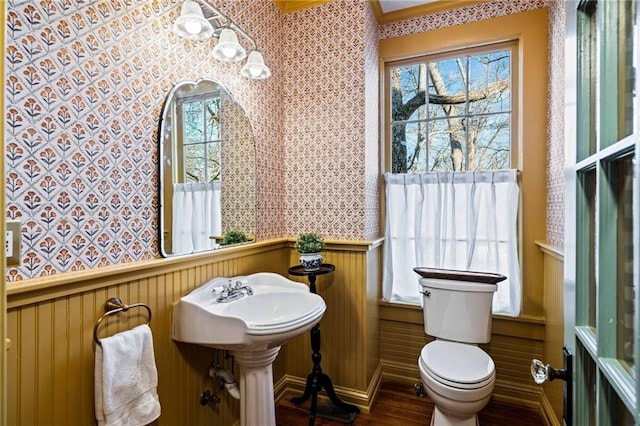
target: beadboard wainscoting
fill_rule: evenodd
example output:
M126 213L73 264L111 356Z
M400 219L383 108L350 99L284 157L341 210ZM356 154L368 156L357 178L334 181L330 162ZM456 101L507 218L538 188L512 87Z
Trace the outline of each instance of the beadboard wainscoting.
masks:
M21 426L47 424L82 426L94 424L94 355L93 326L104 311L104 302L115 295L127 304L143 302L149 305L153 313L151 324L159 381L158 391L163 413L154 425L232 425L239 419L239 405L226 392L218 390L221 403L204 407L200 406L200 394L207 389L213 390L208 373L209 365L216 356L222 361L224 353L187 344L177 343L171 339L172 305L176 300L213 277L244 275L262 271L279 273L287 277L287 267L299 263L290 239L276 239L228 249L221 252L149 261L68 273L14 283L8 288L7 336L13 343L8 353L8 424ZM328 307L322 322L322 367L333 379L340 397L366 406L372 398L372 385L378 363L377 299L380 258L380 243L328 242L324 261L336 264L336 273L318 279L318 293L325 298ZM284 345L274 365L274 383L285 383L279 389L297 391L297 384L303 383L312 366L308 333ZM132 327L146 320L144 310L132 309L101 325L99 332L101 337Z
M146 302L153 311L152 327L159 378L158 390L163 414L154 424L231 425L239 420L238 403L225 392L218 391L221 403L200 407L200 393L213 387L207 370L214 358L223 359L224 352L175 342L170 338L172 303L213 277L243 275L264 271L287 275L287 269L299 262L291 239L275 239L229 249L222 252L148 261L68 273L11 284L8 293L7 337L13 342L8 352L8 424L20 425L59 424L83 426L94 422L93 381L94 356L93 327L102 313L106 299L117 295L127 304ZM336 266L335 273L317 277L317 291L326 301L327 309L320 324L322 368L331 378L337 394L343 401L358 405L365 412L369 411L382 378L409 383L419 383L417 360L421 348L430 339L424 334L422 310L418 307L379 302L382 258L382 242L329 241L323 260ZM495 397L503 401L539 409L548 425L556 425L561 415L561 388L554 383L535 386L528 371L531 359L535 357L556 365L562 364L554 358L561 354L562 297L562 259L555 251L546 248L544 266L545 312L546 318L527 316L516 318L494 317L492 341L484 347L496 362L497 374ZM276 400L300 394L312 365L308 332L285 344L273 365ZM145 321L144 311L129 310L100 327L99 336L107 336ZM306 282L305 277L291 277L295 281Z
M543 362L557 368L563 368L564 324L564 297L563 293L564 287L564 259L563 252L558 248L542 242L536 242L543 254L544 260L544 295L545 317L545 333ZM544 383L543 402L550 405L544 412L553 417L549 419L551 424L563 425L563 380Z

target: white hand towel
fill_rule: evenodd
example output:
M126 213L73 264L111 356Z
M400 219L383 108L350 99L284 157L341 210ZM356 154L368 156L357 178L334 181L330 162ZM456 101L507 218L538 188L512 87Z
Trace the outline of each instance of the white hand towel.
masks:
M146 325L140 325L130 330L118 333L112 336L100 339L102 346L96 344L95 375L95 411L99 426L137 426L146 425L160 416L160 406L157 390L158 379L154 356L152 335L150 328Z

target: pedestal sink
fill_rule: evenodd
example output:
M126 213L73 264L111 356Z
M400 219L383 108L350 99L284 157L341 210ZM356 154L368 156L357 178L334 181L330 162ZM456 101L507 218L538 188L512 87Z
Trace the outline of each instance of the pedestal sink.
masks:
M245 277L217 278L197 288L175 303L173 313L173 340L231 351L240 367L240 426L275 426L275 410L273 392L272 364L276 357L281 345L292 338L309 330L320 321L327 307L321 297L309 292L307 285L289 280L280 275L272 273L257 273ZM229 289L223 290L224 285L242 287L242 297L229 301Z

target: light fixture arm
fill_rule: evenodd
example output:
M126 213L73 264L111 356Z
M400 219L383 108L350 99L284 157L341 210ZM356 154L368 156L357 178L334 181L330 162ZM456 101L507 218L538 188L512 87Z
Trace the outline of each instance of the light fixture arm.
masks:
M241 61L247 56L247 52L238 40L238 34L244 37L250 45L250 49L248 57L240 72L241 76L255 80L262 80L267 78L272 74L264 62L263 54L258 50L256 40L230 18L211 3L212 0L184 0L179 17L174 24L174 32L180 37L192 40L206 40L212 37L217 40L212 52L213 57L218 61L230 63L236 63ZM208 18L202 9L203 5L207 10Z
M257 50L257 44L254 38L247 33L230 18L213 5L207 0L200 1L206 6L213 15L205 19L210 22L213 20L217 22L214 28L228 28L232 29L243 36L250 42L251 46L251 50ZM222 19L224 21L225 21L223 25L218 24L218 20Z

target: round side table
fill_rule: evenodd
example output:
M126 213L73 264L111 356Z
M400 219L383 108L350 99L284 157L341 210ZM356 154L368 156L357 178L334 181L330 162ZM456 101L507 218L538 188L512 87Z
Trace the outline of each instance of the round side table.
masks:
M312 372L308 375L303 395L290 399L295 405L301 404L311 398L310 416L308 426L314 426L316 415L351 424L360 410L357 406L343 402L336 396L331 380L328 375L323 372L320 364L321 360L320 345L320 328L318 323L311 329L310 333L311 347L313 352L311 357L313 364ZM306 271L302 265L291 266L288 270L288 274L296 276L306 276L309 281L311 293L317 294L316 287L316 276L333 273L335 270L335 266L331 264L322 264L318 270L312 271ZM322 405L318 406L317 401L317 395L323 388L335 407Z

